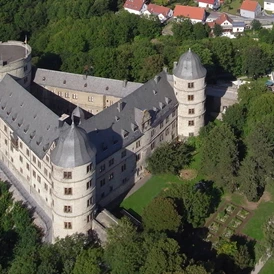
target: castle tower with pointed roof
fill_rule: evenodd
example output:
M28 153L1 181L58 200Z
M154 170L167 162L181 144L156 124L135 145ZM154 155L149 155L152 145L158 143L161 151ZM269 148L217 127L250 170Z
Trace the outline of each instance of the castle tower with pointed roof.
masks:
M52 192L54 204L52 209L53 231L53 239L60 238L76 233L85 233L90 230L96 204L95 199L95 175L96 159L95 161L96 151L90 145L86 131L79 126L81 119L79 110L77 107L72 115L72 124L64 129L61 128L61 133L56 146L51 154L53 191ZM74 122L78 117L78 125Z
M206 95L205 94L205 83L206 69L202 65L200 59L197 54L196 54L189 49L189 51L185 53L180 57L179 62L175 66L173 71L174 89L175 94L179 103L178 110L178 135L180 139L185 138L183 137L197 136L199 132L200 128L204 126L205 106Z

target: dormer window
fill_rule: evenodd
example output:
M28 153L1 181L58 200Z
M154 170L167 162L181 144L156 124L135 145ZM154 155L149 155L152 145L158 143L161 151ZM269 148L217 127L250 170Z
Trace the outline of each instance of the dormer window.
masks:
M46 79L46 77L43 77L42 80L45 81Z
M188 82L188 88L194 88L194 82L190 82L189 84Z
M133 123L131 125L132 132L133 130L134 132L138 130L138 125L137 125Z
M122 130L122 132L123 138L127 138L129 134L129 132L125 130Z
M153 94L156 95L157 93L157 91L153 89Z
M161 110L164 109L165 105L164 103L160 102L159 101L159 105Z

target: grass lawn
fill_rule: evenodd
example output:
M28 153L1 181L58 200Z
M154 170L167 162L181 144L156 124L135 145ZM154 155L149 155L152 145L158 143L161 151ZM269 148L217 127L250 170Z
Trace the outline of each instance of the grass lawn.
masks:
M155 175L144 185L138 190L133 194L122 202L120 206L130 211L134 211L136 213L141 216L142 215L142 211L147 204L160 193L161 190L169 186L169 183L182 183L186 182L182 180L177 176L170 174L164 174L162 175ZM198 153L194 155L192 163L190 164L189 168L196 169L200 166L200 155ZM203 179L201 175L198 174L196 178L187 182L194 183L198 182Z
M274 214L274 185L272 181L272 185L268 186L266 190L270 193L271 197L271 201L262 201L256 210L254 210L254 214L244 228L243 233L257 240L262 240L264 235L263 236L262 226L270 216Z
M272 274L274 271L274 258L270 258L266 263L265 265L259 273L260 274Z

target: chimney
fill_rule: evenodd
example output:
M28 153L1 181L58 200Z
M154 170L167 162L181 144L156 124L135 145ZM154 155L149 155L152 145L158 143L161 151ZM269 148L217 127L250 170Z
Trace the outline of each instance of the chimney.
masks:
M176 60L173 64L173 65L174 70L177 66L178 62Z
M154 80L156 84L159 83L159 82L161 78L159 75L156 75L154 78Z
M167 69L167 67L163 67L163 70L166 74L168 72Z
M69 118L69 115L65 114L62 114L61 117L59 117L58 121L59 119L59 128L63 127L64 123L67 118Z
M119 101L117 107L117 108L120 113L123 109L125 105L125 102Z
M125 79L124 81L123 79L123 87L125 88L127 86L127 82L129 82Z

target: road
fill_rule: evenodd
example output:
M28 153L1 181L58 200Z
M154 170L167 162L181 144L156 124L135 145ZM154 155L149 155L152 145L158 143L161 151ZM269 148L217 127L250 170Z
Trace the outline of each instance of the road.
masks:
M6 179L12 185L10 191L13 192L13 196L16 201L20 200L28 204L29 208L34 210L34 216L33 214L35 224L40 227L44 230L44 234L43 241L51 243L52 241L52 222L50 218L41 207L37 203L30 194L25 189L17 179L4 164L0 159L0 178L5 181Z

